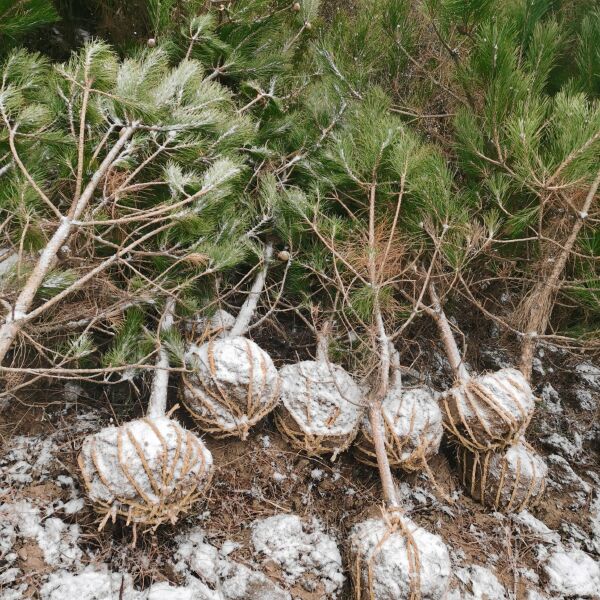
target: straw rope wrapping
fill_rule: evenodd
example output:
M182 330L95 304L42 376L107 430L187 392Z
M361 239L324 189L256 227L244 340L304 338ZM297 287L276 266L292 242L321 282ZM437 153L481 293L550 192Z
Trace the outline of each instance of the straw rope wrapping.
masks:
M507 368L465 381L441 395L440 399L444 420L444 427L464 446L472 451L486 451L506 447L519 437L527 427L534 411L535 399L528 383L520 371L511 368Z
M118 515L127 520L127 524L141 524L156 527L165 522L175 523L179 515L188 511L190 507L202 497L210 482L212 474L212 456L199 438L167 417L139 419L118 427L108 427L85 439L78 461L85 486L97 511L104 516L99 528L101 530L111 516L114 521Z
M441 598L445 593L450 572L450 561L446 547L438 536L431 534L404 516L400 510L388 511L383 510L381 519L371 519L356 526L352 531L351 556L354 587L354 596L356 600L394 600L401 597L410 600Z
M338 365L324 361L304 361L293 365L287 365L280 370L282 382L281 404L275 412L275 422L279 430L289 441L292 446L312 456L332 454L332 460L349 447L356 437L363 412L362 395L360 389L347 372Z
M540 501L545 491L547 467L542 458L524 440L501 452L473 453L464 448L459 450L458 459L463 484L471 496L486 507L507 512L517 512L533 506Z
M199 347L192 344L186 355L186 364L194 373L182 376L181 400L200 428L216 437L236 436L246 440L250 428L271 412L279 401L281 384L280 378L270 356L252 341L243 337L230 338L211 340Z
M385 428L385 444L391 468L400 468L409 472L427 468L427 459L438 453L443 431L441 410L428 388L420 387L410 389L392 388L382 403L382 412ZM354 447L355 456L359 461L374 467L378 465L369 420L364 419Z

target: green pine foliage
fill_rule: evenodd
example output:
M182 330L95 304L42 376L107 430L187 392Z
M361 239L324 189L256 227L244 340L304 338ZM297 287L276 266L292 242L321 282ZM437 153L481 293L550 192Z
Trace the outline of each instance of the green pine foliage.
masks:
M23 38L37 29L58 20L58 14L50 0L0 0L0 54L4 53Z
M37 251L45 247L58 224L56 213L67 214L75 197L91 185L95 195L54 269L48 274L37 293L36 308L70 288L94 269L101 269L90 280L109 287L115 293L86 298L86 287L73 289L62 310L67 311L70 302L87 312L91 301L97 310L111 312L114 305L136 301L149 306L167 290L192 296L201 279L237 265L245 256L246 227L251 219L231 202L239 193L246 168L243 150L252 140L252 126L245 116L236 114L229 90L207 78L199 62L187 59L172 67L166 53L159 49L141 51L122 61L106 43L90 42L67 63L51 65L41 57L21 50L12 53L3 64L3 84L0 90L0 110L4 124L0 137L0 153L4 158L1 217L7 224L3 231L5 245L22 252L24 269L34 266ZM130 359L128 347L138 352L128 333L108 351L107 365ZM112 159L109 154L127 129L134 129L127 142ZM22 273L11 296L15 297L24 278ZM102 171L102 163L111 160L110 168Z
M22 255L21 267L1 284L13 299L54 230L57 210L65 214L78 190L77 173L87 185L124 128L135 125L135 131L100 182L80 227L38 291L37 307L58 297L61 301L42 320L48 327L70 303L111 315L102 322L116 335L90 340L100 364L113 367L145 360L146 342L166 293L177 294L179 315L192 316L220 305L236 307L269 241L289 253L291 261L272 261L264 311L277 316L272 304L338 314L347 330L366 332L372 327L375 303L379 302L392 332L413 312L426 272L447 292L457 288L463 300L480 306L505 287L523 300L545 279L597 174L600 155L599 55L599 9L581 10L558 0L426 0L358 0L335 9L318 1L242 0L218 3L153 0L140 7L117 0L101 0L94 8L107 32L109 15L135 26L136 36L108 35L119 51L100 40L89 43L64 64L51 64L41 56L17 50L5 58L0 96L4 127L0 131L0 217L4 244ZM561 276L561 307L553 316L553 326L580 336L598 327L600 316L597 228L598 205L595 199ZM95 277L95 286L63 297L75 280L137 240L143 240ZM369 282L367 245L370 220L374 219L379 283ZM182 339L168 340L174 362L181 359ZM24 169L12 158L10 128ZM525 328L522 313L509 322L517 332ZM375 215L369 215L370 191L375 190Z

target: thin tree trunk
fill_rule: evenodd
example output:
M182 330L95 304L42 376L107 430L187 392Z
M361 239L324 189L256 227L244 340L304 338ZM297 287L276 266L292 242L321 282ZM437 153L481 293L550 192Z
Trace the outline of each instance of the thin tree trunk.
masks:
M377 389L372 394L369 401L369 415L376 457L385 501L389 508L399 508L399 503L385 445L385 430L382 412L382 403L389 390L391 358L390 351L390 341L385 329L379 298L379 281L376 262L375 215L376 187L374 183L370 188L369 201L369 229L368 233L369 245L369 277L371 286L374 292L374 315L379 355L379 376Z
M99 183L123 147L135 131L136 126L129 126L122 131L119 139L105 158L79 198L74 202L67 217L63 217L60 224L42 252L34 268L12 308L5 316L4 323L0 328L0 363L1 365L14 340L20 331L31 307L38 290L46 276L56 262L57 254L72 232L76 222L80 217L90 201Z
M166 412L169 379L170 373L169 369L170 365L168 352L160 341L160 336L158 342L160 346L155 364L157 368L154 374L147 415L152 418L158 418L164 416ZM159 328L158 334L169 331L172 327L174 319L175 300L168 297Z
M244 335L247 331L250 323L255 313L260 296L264 289L269 263L273 255L273 246L272 242L268 242L265 247L263 259L264 263L256 277L247 298L241 308L234 325L227 337L235 337Z
M328 353L330 337L331 321L327 321L316 333L317 340L316 355L316 360L319 362L328 362Z
M442 307L433 283L429 283L429 291L433 308L430 313L434 319L438 327L441 338L445 348L447 357L457 380L462 382L467 381L470 377L465 365L453 334L448 320Z
M385 430L382 412L382 403L389 390L389 375L391 362L390 357L390 346L389 339L386 333L378 301L376 302L375 315L378 336L380 357L379 378L379 385L375 395L371 398L369 408L369 415L375 451L384 497L387 505L392 508L400 507L385 445Z
M522 345L520 368L527 380L531 379L533 360L538 336L545 334L551 315L555 297L560 287L560 279L568 259L590 210L595 196L600 185L600 171L599 171L586 197L582 208L567 239L554 262L553 268L548 277L536 284L528 297L531 301L531 308Z

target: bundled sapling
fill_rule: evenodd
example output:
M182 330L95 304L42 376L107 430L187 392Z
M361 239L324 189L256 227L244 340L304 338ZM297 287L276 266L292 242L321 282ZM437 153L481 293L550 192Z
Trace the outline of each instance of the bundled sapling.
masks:
M277 427L290 441L294 447L305 451L310 455L332 454L332 461L341 452L347 449L355 438L364 409L362 392L348 372L340 366L329 361L327 354L330 322L318 334L317 361L304 361L282 367L280 373L282 383L281 404L275 415Z
M169 354L160 339L155 373L146 417L115 427L108 427L85 439L79 457L81 473L90 498L99 512L105 515L100 527L110 518L124 517L128 523L157 526L165 522L175 523L181 513L187 512L193 504L201 498L210 483L213 465L211 453L197 436L166 415L166 409L169 375ZM161 322L162 332L167 334L173 323L174 300L168 299Z

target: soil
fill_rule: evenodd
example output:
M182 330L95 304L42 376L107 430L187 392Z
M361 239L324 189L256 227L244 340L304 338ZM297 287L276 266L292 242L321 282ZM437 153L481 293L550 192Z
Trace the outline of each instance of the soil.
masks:
M163 526L155 532L139 532L134 548L132 531L119 521L98 531L99 518L88 503L75 514L59 514L66 523L80 526L79 544L84 552L83 563L108 562L113 571L130 573L139 590L159 581L182 582L172 563L176 535L201 524L208 541L219 548L226 540L240 543L230 556L238 562L257 565L250 544L250 526L253 520L281 513L293 513L308 517L317 516L337 541L345 557L348 532L358 520L381 514L382 500L377 471L356 461L351 452L345 452L333 463L326 458L310 458L290 448L268 417L255 427L247 440L204 438L217 465L209 496L174 526ZM545 498L531 513L567 543L579 545L597 560L600 540L595 540L589 513L600 478L598 420L600 389L583 384L574 367L583 361L554 348L542 352L536 375L536 392L545 390L526 437L550 464L550 479ZM544 575L538 547L545 542L541 533L527 527L516 517L490 512L468 497L459 484L452 443L445 438L440 453L429 462L435 482L422 473L396 473L408 515L418 524L444 537L456 566L482 565L491 569L512 598L527 600L530 589L543 589ZM0 486L0 502L30 499L41 505L68 499L69 491L57 483L59 475L72 477L83 496L76 459L85 432L75 427L86 413L96 411L95 428L139 416L143 409L135 391L124 384L103 390L101 395L85 394L65 408L61 388L32 390L27 400L14 401L0 413L0 440L8 448L15 436L49 436L58 432L70 432L61 443L47 480L16 488ZM16 566L21 569L28 584L24 597L35 597L46 575L51 571L34 541L14 548L18 555ZM264 343L275 336L255 336L255 340L267 346L277 365L310 357L310 343L303 338L293 342ZM498 368L508 354L495 347L478 348L477 367ZM442 358L429 354L431 380L441 390L448 382ZM181 407L173 415L191 430L195 424ZM262 570L279 584L283 581L276 565L269 564ZM292 591L303 600L317 600L321 595L297 588ZM562 435L578 452L562 449L553 434ZM590 396L595 409L582 409L580 399ZM353 598L348 577L341 599ZM560 399L553 403L547 384L557 391ZM178 403L173 377L170 404Z

